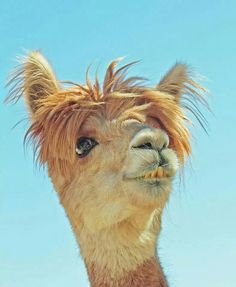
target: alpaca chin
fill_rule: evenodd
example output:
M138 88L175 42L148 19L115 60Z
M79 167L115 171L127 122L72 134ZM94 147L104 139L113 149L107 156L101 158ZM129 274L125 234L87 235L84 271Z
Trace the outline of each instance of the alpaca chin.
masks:
M134 183L132 183L132 187L130 187L129 192L130 190L129 195L130 203L141 208L163 208L165 204L168 199L172 186L172 180L168 179L167 179L159 181L160 180L156 180L155 179L153 183L149 183L138 180Z

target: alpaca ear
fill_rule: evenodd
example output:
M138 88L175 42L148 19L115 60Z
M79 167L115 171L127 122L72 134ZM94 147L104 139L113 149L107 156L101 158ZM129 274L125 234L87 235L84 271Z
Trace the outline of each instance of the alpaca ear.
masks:
M23 95L26 101L29 110L32 116L32 118L42 104L42 100L46 97L57 92L59 89L59 85L55 75L50 65L41 53L37 51L33 51L26 56L20 59L20 64L9 82L10 87L9 98L11 100L18 100L21 95Z
M181 95L185 93L185 89L188 85L192 86L191 85L196 87L196 83L191 79L189 69L187 65L179 63L177 63L171 68L161 80L157 86L156 88L160 91L166 93L170 94L174 96L175 96L177 101L180 99Z

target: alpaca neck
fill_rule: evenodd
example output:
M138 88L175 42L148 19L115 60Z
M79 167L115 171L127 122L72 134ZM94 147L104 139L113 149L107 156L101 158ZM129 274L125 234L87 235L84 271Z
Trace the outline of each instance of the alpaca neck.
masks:
M110 274L110 270L105 268L101 268L98 264L94 263L90 264L87 264L87 268L90 281L92 287L147 287L145 286L152 287L167 287L167 283L164 275L160 265L157 258L153 257L146 260L138 266L133 270L124 271L120 276L113 276Z
M156 210L151 217L142 215L134 219L121 222L112 227L95 232L91 232L85 228L75 228L75 233L80 246L81 254L85 261L90 281L92 287L140 287L144 286L155 287L166 287L167 285L165 278L156 253L156 244L160 226L160 214L156 214Z

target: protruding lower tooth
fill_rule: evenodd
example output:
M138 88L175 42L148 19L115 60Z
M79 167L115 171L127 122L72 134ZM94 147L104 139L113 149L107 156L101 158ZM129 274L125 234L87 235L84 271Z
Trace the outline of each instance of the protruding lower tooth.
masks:
M155 177L159 177L159 174L158 167L155 171Z
M163 177L164 176L164 172L163 167L160 167L160 176Z
M156 171L153 171L151 174L152 179L154 177L156 177Z
M157 176L159 177L163 177L163 168L162 167L158 167L157 170Z
M167 177L166 169L165 171L163 168L163 177Z

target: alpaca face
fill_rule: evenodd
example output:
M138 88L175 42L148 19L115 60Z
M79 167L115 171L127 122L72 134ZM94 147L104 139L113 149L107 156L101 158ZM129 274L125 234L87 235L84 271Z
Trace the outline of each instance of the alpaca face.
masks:
M143 123L133 119L122 121L115 120L109 121L103 118L96 117L92 117L87 119L78 135L78 139L91 139L96 142L95 146L91 145L91 151L84 156L76 156L72 169L71 178L70 182L65 178L60 177L60 184L57 188L61 196L62 202L66 207L66 209L74 210L78 221L82 222L92 230L96 230L116 224L142 210L152 210L156 208L162 209L168 197L171 188L171 184L178 167L178 159L174 150L169 147L169 138L167 133L149 123ZM58 174L51 171L53 182L57 182ZM74 154L77 147L75 145Z
M10 83L14 83L10 95L10 100L17 100L23 93L29 110L32 123L26 135L33 141L37 158L41 164L47 164L49 174L74 227L77 228L85 226L92 231L111 226L146 211L151 212L155 209L162 210L170 192L172 182L179 165L183 165L185 156L190 154L189 132L186 126L187 120L184 111L184 107L197 115L193 107L181 103L181 97L184 93L190 97L189 101L202 101L200 93L203 89L188 76L187 66L180 64L174 66L156 87L146 87L138 82L143 79L138 77L125 78L125 72L129 64L115 71L116 61L112 62L107 70L102 90L97 80L93 86L87 78L87 85L74 84L71 88L64 88L57 80L50 66L43 56L39 52L34 52L22 60L22 64Z

